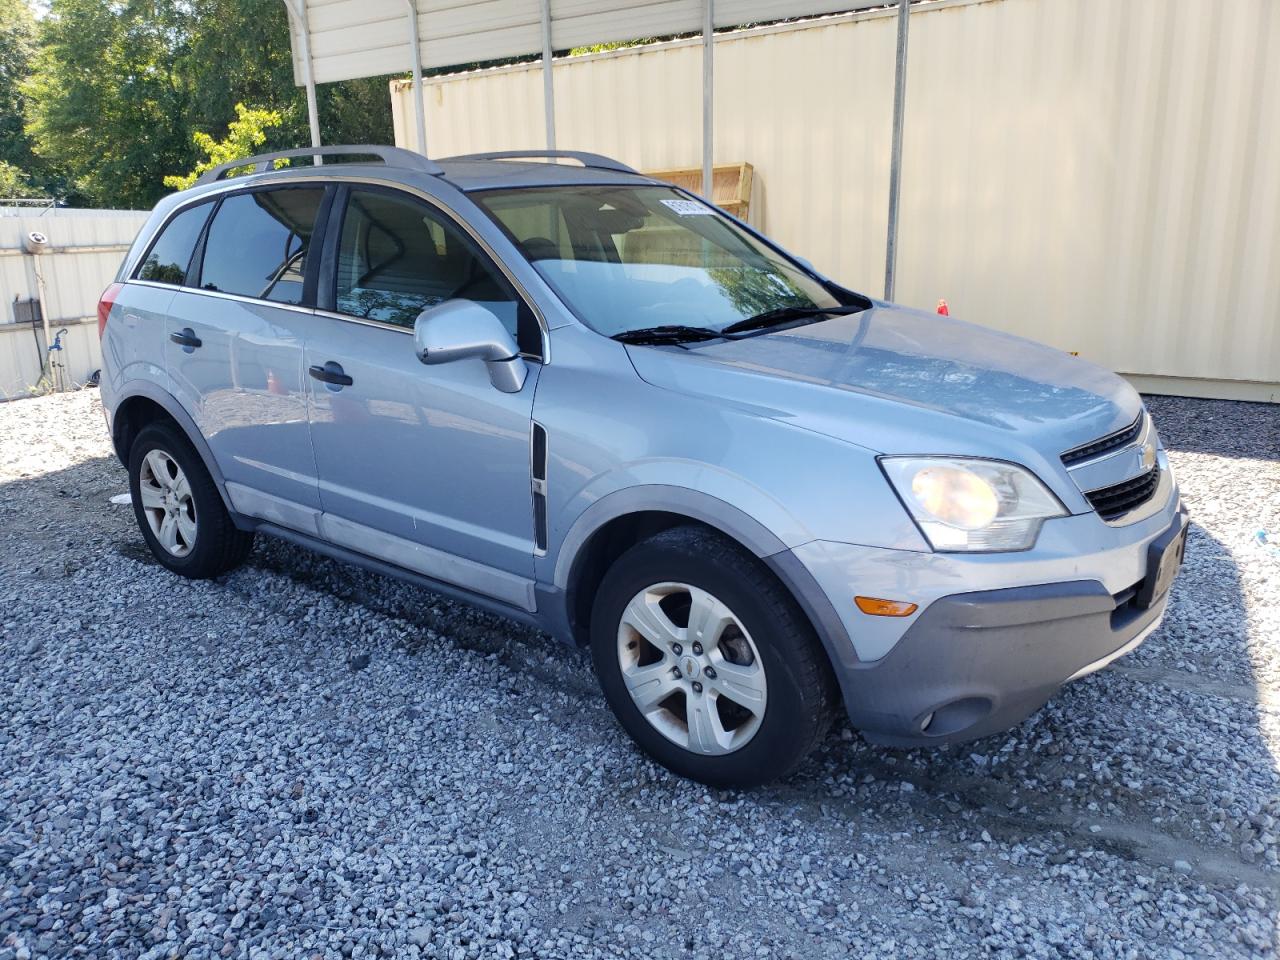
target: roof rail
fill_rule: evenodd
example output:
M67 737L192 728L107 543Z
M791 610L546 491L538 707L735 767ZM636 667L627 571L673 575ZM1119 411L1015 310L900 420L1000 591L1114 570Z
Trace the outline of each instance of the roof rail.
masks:
M301 148L256 155L223 163L201 174L195 181L195 185L209 184L224 179L231 171L252 165L254 174L272 170L276 160L300 157L346 156L350 155L376 157L388 166L415 170L437 176L443 172L437 163L420 154L405 149L382 145L333 145L327 146Z
M639 174L636 170L616 160L592 152L557 150L531 150L514 150L468 154L444 158L448 161L500 160L509 159L536 158L562 158L578 160L584 167L603 169L632 174Z

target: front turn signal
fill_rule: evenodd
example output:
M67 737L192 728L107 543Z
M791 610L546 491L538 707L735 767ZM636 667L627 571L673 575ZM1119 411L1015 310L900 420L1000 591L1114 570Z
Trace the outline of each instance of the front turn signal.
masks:
M914 603L861 596L855 596L855 603L859 610L865 614L876 616L901 617L911 616L919 607Z

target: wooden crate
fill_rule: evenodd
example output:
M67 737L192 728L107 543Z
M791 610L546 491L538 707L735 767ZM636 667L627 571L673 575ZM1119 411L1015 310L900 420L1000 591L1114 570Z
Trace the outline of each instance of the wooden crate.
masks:
M712 188L713 202L722 209L745 222L748 218L752 188L753 168L749 162L714 165L712 171ZM646 171L645 175L668 182L698 194L702 192L702 169L698 167L651 171Z

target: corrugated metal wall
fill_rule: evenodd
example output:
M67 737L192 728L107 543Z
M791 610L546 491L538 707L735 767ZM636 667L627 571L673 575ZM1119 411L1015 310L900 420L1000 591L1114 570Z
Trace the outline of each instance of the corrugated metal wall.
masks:
M312 70L317 83L411 70L410 18L405 0L304 0L311 41ZM542 51L541 0L414 0L419 17L418 37L423 66L428 68L530 55ZM550 0L551 39L554 50L640 37L693 33L702 29L703 0ZM715 23L719 27L882 5L885 0L715 0ZM304 83L299 24L290 17L295 80Z
M23 252L23 237L33 229L47 235L54 250L39 257L48 301L45 306L53 333L67 327L61 359L72 381L81 382L102 365L96 327L96 306L99 296L113 278L129 245L148 216L147 212L56 210L37 216L0 216L0 400L24 395L40 381L44 347L42 327L34 338L29 324L14 324L14 299L39 298L33 257Z
M897 296L901 302L930 309L944 297L958 316L1042 340L1130 374L1149 375L1144 385L1171 391L1280 399L1280 58L1280 4L1273 0L945 0L915 8L911 18ZM715 161L754 164L763 206L752 219L787 246L854 287L879 295L883 282L895 27L892 13L879 11L722 35L716 42ZM644 169L700 165L700 48L696 40L558 61L554 69L558 146L602 151ZM433 156L543 144L540 65L431 79L426 86L428 142ZM393 97L397 144L412 136L412 92L395 83Z

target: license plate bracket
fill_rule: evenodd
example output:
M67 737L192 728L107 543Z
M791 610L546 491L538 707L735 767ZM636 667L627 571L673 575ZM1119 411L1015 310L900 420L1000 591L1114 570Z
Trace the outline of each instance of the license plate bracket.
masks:
M1177 523L1148 547L1148 573L1139 588L1135 601L1139 607L1145 609L1151 607L1167 592L1180 568L1185 556L1188 522L1186 515L1181 514Z

